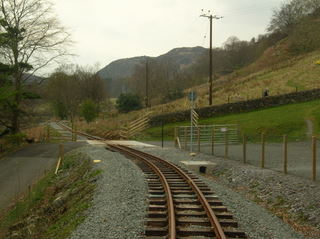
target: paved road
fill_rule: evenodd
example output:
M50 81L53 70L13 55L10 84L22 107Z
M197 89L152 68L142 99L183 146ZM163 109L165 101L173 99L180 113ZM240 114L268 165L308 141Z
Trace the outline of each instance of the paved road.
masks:
M26 192L29 185L31 185L44 174L45 170L51 169L57 161L58 155L58 143L50 143L48 144L37 144L31 145L7 156L3 159L0 160L0 211L4 209L20 195ZM65 148L65 153L71 150L82 146L86 144L86 142L69 142L67 143L63 143Z
M289 142L288 145L288 173L294 175L305 178L310 179L312 174L312 155L311 142ZM265 167L279 172L283 172L284 155L283 150L283 145L280 143L267 143L265 147ZM261 153L262 149L260 144L247 144L247 163L259 167L261 166ZM243 161L243 145L229 145L228 155L230 160ZM221 145L219 146L215 146L215 156L224 157L225 151L225 146ZM318 142L317 167L318 177L318 181L320 181L320 142ZM207 145L205 146L201 146L201 153L211 154L211 146ZM165 141L164 144L165 147L173 147L174 145L173 141ZM146 143L161 146L161 142L154 141L150 142L144 142ZM197 152L198 148L195 144L193 152Z

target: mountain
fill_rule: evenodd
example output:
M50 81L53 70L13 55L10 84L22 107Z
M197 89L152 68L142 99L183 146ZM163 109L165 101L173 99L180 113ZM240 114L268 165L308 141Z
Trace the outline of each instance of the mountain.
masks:
M116 97L120 94L126 89L126 85L125 80L131 76L134 72L137 66L145 64L146 58L152 59L154 61L161 63L167 63L177 68L176 70L182 70L186 68L195 63L198 58L204 54L207 50L202 47L184 47L180 48L176 48L172 50L165 54L161 55L157 57L152 57L142 56L123 59L116 60L103 68L97 73L102 79L107 81L108 92L111 97Z

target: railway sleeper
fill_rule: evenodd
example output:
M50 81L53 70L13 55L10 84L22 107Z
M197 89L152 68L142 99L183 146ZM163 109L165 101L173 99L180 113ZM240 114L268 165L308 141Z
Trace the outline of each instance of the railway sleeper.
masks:
M148 218L146 222L146 226L155 227L167 227L168 225L168 218Z
M194 199L175 199L174 201L176 205L183 204L190 204L201 205L201 204L198 200ZM213 199L209 199L207 200L210 205L215 206L222 206L223 204L224 203L220 200Z
M152 205L166 205L167 201L164 199L162 200L149 200L149 204Z
M167 236L168 232L168 231L167 227L160 227L162 228L149 226L147 228L146 226L145 234L147 237L150 236Z
M195 195L195 192L191 191L187 192L182 190L177 190L173 191L174 196L175 195L180 194L184 194ZM206 195L211 195L214 194L210 191L204 191L203 194Z
M187 205L189 206L176 205L175 208L178 211L191 211L189 210L196 211L203 211L203 207L201 205L197 206L199 205ZM224 206L213 206L211 207L214 212L224 212L228 211L226 207Z
M205 226L210 227L210 222L208 218L190 217L179 217L177 220L177 224L181 226L196 225L201 226ZM219 219L219 222L221 226L226 227L238 227L238 223L235 220L231 219Z
M204 212L185 211L182 211L177 214L177 217L205 217L206 219L207 215L206 212L202 211ZM227 211L223 212L216 212L215 214L218 219L233 219L233 214Z

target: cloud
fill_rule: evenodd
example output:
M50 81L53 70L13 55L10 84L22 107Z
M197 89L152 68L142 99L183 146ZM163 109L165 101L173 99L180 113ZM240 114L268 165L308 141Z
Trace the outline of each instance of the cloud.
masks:
M242 39L248 40L264 32L272 14L271 10L280 4L282 0L223 0L155 0L89 0L55 0L57 13L63 24L71 28L76 42L75 51L79 56L75 61L79 64L93 64L99 61L103 66L114 60L121 58L142 55L158 56L176 47L201 45L208 47L208 37L204 42L204 36L208 31L208 19L200 18L201 9L212 9L214 13L225 16L225 18L214 22L214 46L221 46L228 37L234 35Z

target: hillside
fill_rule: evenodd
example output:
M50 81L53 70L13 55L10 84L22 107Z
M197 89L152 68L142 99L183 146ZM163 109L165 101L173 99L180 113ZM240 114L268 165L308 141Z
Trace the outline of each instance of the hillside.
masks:
M165 63L175 67L175 71L179 71L189 66L195 62L207 49L200 47L184 47L180 48L176 48L172 50L165 54L161 55L157 57L150 57L144 56L122 59L112 62L97 72L101 78L107 81L107 85L110 97L117 97L121 92L126 91L127 87L126 80L132 76L136 68L145 64L147 58L159 64L163 64Z

